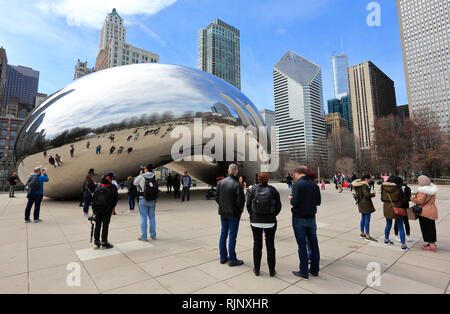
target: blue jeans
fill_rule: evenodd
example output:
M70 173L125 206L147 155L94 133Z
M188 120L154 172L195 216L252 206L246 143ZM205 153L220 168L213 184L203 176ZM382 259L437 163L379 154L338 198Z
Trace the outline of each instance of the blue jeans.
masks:
M135 208L135 201L136 197L134 196L128 196L129 206L130 210L134 210Z
M33 217L34 215L34 220L38 220L39 219L40 211L40 206L43 198L43 194L37 194L29 193L27 196L28 200L25 211L25 221L31 220L30 219L30 215L33 204L35 205L34 210Z
M311 260L310 272L315 275L318 275L319 271L320 255L316 231L317 233L316 218L302 219L293 217L292 223L296 240L298 245L298 251L300 263L300 272L302 276L309 277L308 266L307 240L310 246L311 254L310 260Z
M402 218L398 219L395 219L395 224L397 225L399 232L400 238L402 245L405 245L406 243L406 239L404 227ZM386 218L385 238L385 239L389 239L390 232L392 227L392 223L393 219L390 219Z
M154 201L148 201L142 198L139 202L140 215L141 239L145 241L147 240L147 219L151 220L150 221L150 234L151 238L155 238L156 236L156 231L155 210L155 206L156 202Z
M361 229L361 233L365 233L366 235L370 235L370 226L371 214L362 214L361 224L360 225Z
M87 214L89 211L89 207L91 203L92 199L93 198L89 195L84 198L84 205L83 212Z
M229 260L231 262L237 261L237 258L235 250L236 245L236 241L239 227L240 219L239 217L231 217L221 216L221 233L219 246L220 252L220 260L223 261ZM226 241L229 235L229 240L228 251L227 251Z

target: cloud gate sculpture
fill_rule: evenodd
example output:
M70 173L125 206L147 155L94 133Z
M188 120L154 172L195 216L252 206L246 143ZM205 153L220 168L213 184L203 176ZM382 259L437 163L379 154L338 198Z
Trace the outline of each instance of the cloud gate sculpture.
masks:
M14 155L18 176L25 183L33 168L38 167L45 168L51 181L45 185L45 196L60 199L77 197L89 169L94 168L98 180L100 175L110 170L116 174L118 182L122 182L129 176L137 175L141 166L151 163L155 167L165 166L179 172L188 171L193 178L213 185L217 177L225 175L230 160L197 156L208 143L209 138L191 139L192 146L176 150L185 157L196 157L191 161L173 159L173 146L181 139L173 137L173 131L181 126L195 134L196 123L202 118L201 133L209 126L218 127L224 131L231 126L238 129L237 137L253 139L260 143L260 135L248 131L248 127L264 127L259 111L246 96L233 86L210 74L186 67L156 64L140 64L107 69L81 78L51 96L33 111L20 130L15 145ZM236 150L232 155L241 167L241 173L251 182L263 162L259 159L249 161ZM247 152L251 149L247 140L245 148ZM211 151L219 149L216 144ZM226 149L224 140L222 150ZM258 144L258 149L264 149Z

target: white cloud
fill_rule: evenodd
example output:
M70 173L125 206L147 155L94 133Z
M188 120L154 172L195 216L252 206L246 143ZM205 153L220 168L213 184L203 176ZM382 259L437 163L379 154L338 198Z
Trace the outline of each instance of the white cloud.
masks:
M51 0L39 0L34 4L40 11L46 14L54 14L60 16L65 17L69 26L84 26L99 29L102 27L106 14L110 13L112 8L116 8L119 14L123 17L129 17L135 15L144 15L149 16L157 13L165 8L174 4L178 0Z

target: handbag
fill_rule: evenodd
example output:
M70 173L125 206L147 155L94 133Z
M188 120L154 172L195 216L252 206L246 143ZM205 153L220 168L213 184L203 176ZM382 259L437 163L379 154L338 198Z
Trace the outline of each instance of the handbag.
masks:
M394 213L395 215L403 217L406 217L407 215L406 209L397 207L395 207L393 203L389 193L387 193L391 203L393 207Z
M432 195L431 197L428 201L427 200L423 206L422 204L422 207L417 206L419 205L414 205L411 209L417 216L421 215L422 211L423 208L430 202L433 197Z

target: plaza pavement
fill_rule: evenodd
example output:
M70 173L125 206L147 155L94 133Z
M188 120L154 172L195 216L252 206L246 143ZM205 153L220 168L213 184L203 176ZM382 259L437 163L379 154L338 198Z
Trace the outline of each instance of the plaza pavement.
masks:
M218 245L220 226L216 203L204 200L205 191L194 191L191 203L176 202L163 192L157 206L157 240L146 243L136 241L139 235L139 213L127 214L127 199L122 199L117 207L118 216L113 216L110 228L110 241L117 247L111 251L93 251L89 242L90 224L82 215L82 211L77 202L60 202L44 198L41 210L41 217L44 222L39 224L24 224L23 215L26 202L25 194L18 194L11 200L7 194L0 195L0 293L187 293L206 294L213 293L236 294L253 293L257 294L364 293L431 293L435 294L450 293L450 187L440 187L437 203L440 219L437 223L439 253L425 252L420 249L422 244L418 222L411 221L412 237L418 239L407 253L400 252L400 245L396 242L395 247L385 247L381 244L371 244L359 239L359 216L350 191L338 195L333 186L327 185L327 190L322 193L323 201L317 214L319 243L321 252L321 268L320 277L304 281L292 275L292 271L298 268L297 246L292 229L287 185L274 184L280 191L283 203L276 236L277 278L269 278L264 251L261 277L254 277L252 270L252 236L247 213L243 215L239 232L237 247L238 256L246 265L232 268L218 263ZM372 236L382 239L385 225L379 192L374 204L378 211L372 217ZM367 265L374 262L381 266L381 286L368 287L366 279L371 271L367 270ZM72 269L67 270L67 265L74 262L79 264L81 272L81 286L70 287L67 283L67 278Z

